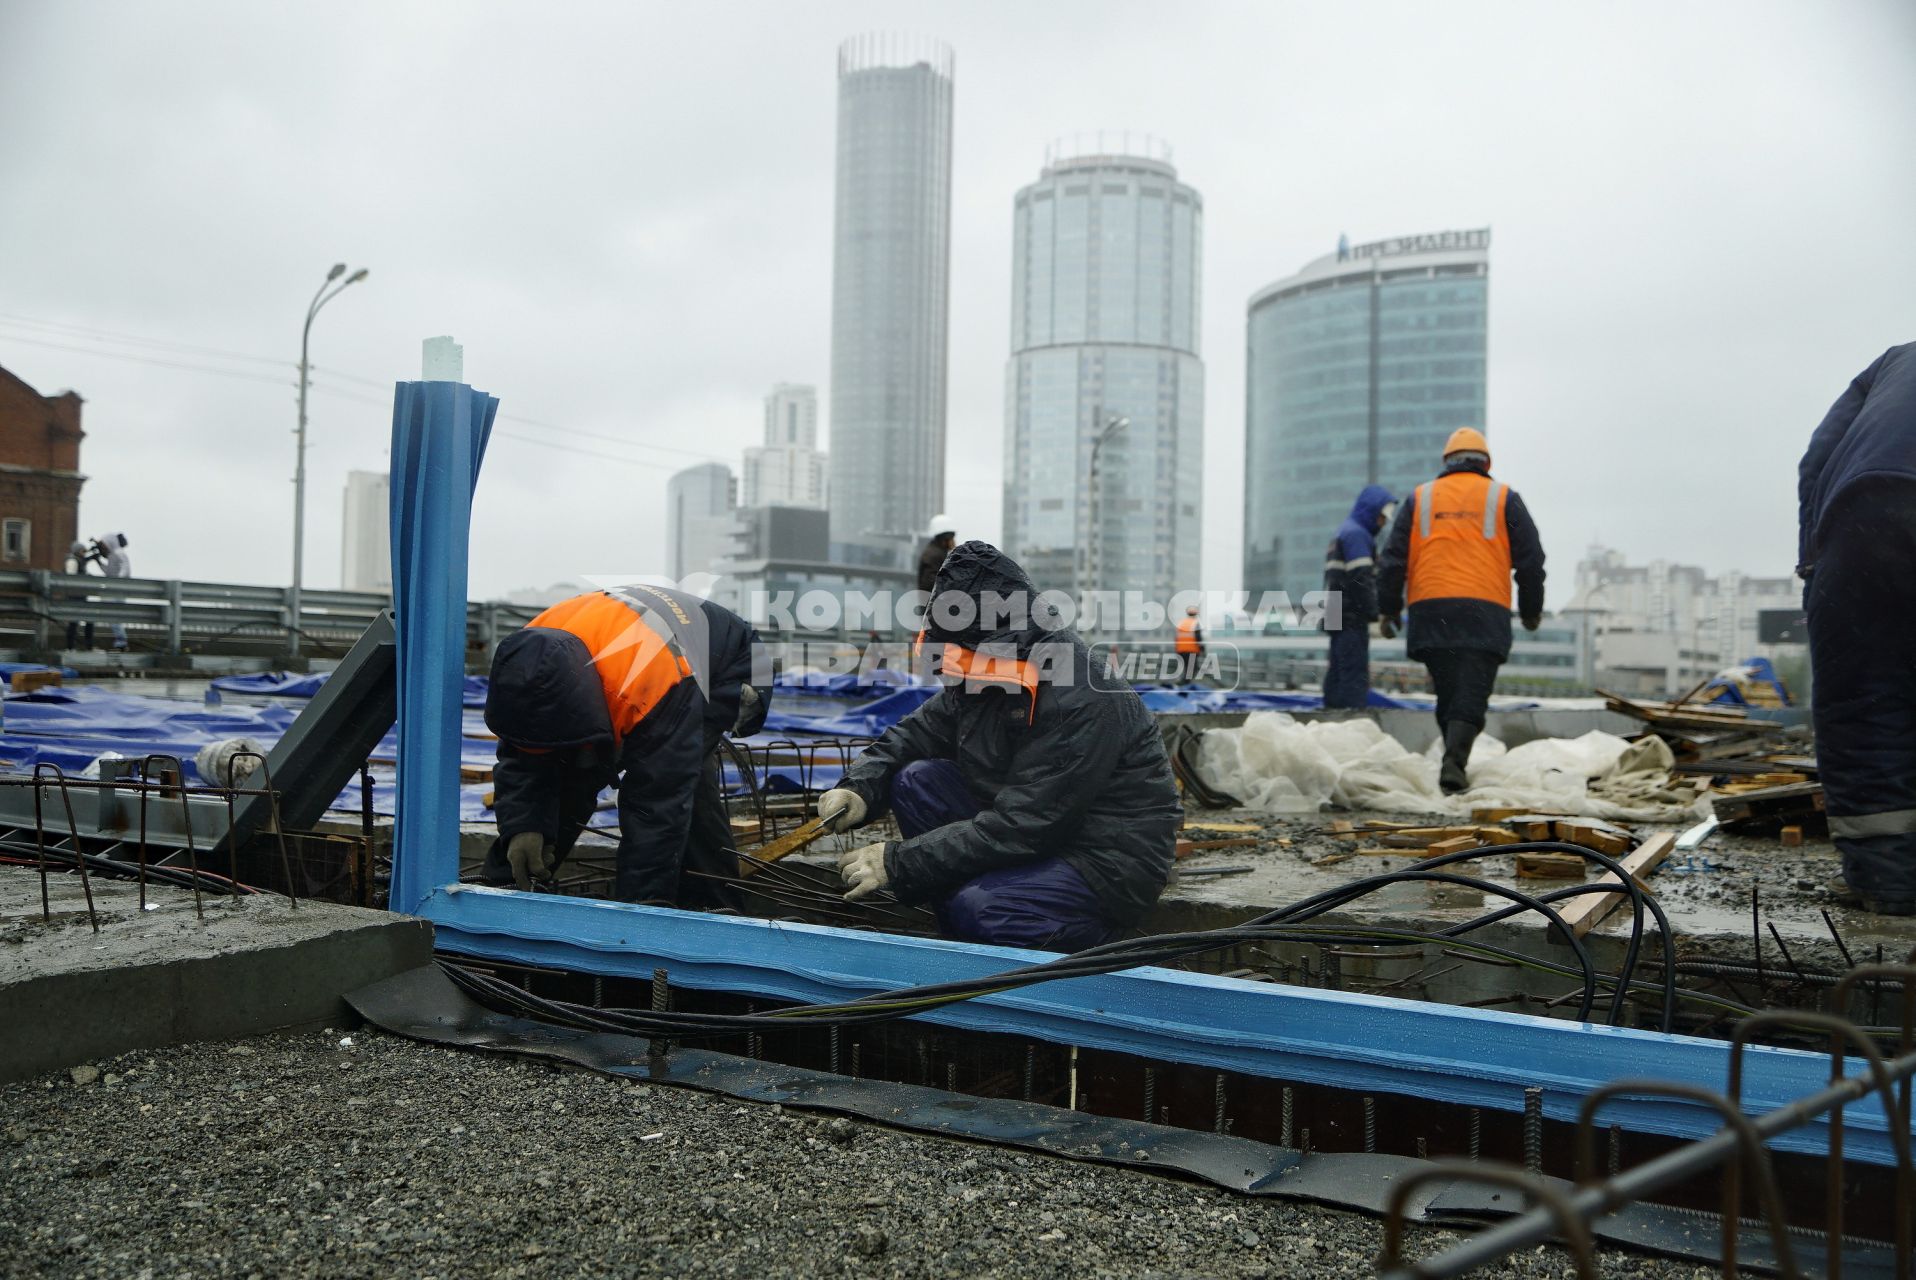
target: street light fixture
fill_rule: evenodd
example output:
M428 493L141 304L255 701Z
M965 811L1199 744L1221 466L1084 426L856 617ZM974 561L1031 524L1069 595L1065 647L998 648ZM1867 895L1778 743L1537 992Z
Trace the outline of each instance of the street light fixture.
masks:
M299 378L296 462L292 581L288 604L288 629L289 653L297 655L300 650L299 624L302 610L304 509L306 476L307 400L309 385L309 353L310 333L315 317L323 307L347 287L366 279L369 269L361 267L338 284L334 284L349 268L342 262L333 265L309 305L303 326Z
M1089 585L1094 592L1101 588L1103 531L1101 522L1102 508L1102 481L1099 465L1100 454L1105 444L1115 435L1130 425L1130 418L1113 414L1109 417L1093 444L1089 458L1090 504L1090 528Z

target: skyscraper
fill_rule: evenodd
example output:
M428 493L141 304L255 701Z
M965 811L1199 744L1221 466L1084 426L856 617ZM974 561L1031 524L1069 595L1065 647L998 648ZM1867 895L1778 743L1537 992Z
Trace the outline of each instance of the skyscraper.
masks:
M341 590L363 592L390 592L392 588L390 541L390 484L388 472L348 471L343 497L342 559Z
M1008 367L1004 513L1005 543L1043 589L1142 589L1159 597L1199 586L1203 388L1198 332L1203 200L1178 179L1167 148L1147 142L1142 153L1051 154L1039 180L1018 193L1015 204L1012 354Z
M745 450L741 505L745 507L783 506L825 508L827 456L817 449L817 397L811 385L776 384L765 402L764 444Z
M834 543L891 539L899 552L909 549L944 500L953 54L934 39L868 34L846 41L839 49L833 301L830 466L830 531Z
M1248 590L1300 593L1321 588L1325 548L1364 484L1381 483L1399 497L1438 471L1443 442L1457 426L1485 427L1489 228L1402 237L1351 247L1341 239L1338 248L1254 295L1248 306L1244 567Z
M674 580L683 580L688 574L710 572L727 551L737 506L736 482L729 466L714 462L691 466L672 475L668 482L667 543L667 571Z

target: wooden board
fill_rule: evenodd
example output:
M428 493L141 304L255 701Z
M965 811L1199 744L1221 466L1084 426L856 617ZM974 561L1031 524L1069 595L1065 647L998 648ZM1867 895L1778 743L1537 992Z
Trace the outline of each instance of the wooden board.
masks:
M1263 830L1257 823L1241 822L1207 821L1187 821L1182 825L1185 830L1199 830L1241 833L1257 833Z
M1587 861L1574 855L1549 853L1521 853L1514 856L1516 874L1522 878L1568 878L1581 879L1586 875Z
M1630 839L1618 830L1596 822L1574 821L1565 820L1554 823L1555 836L1559 840L1579 845L1615 857L1624 854L1630 847Z
M1613 892L1583 894L1566 901L1561 913L1575 936L1582 937L1603 920L1626 896L1617 877L1606 871L1596 884L1614 884L1618 886ZM1662 832L1651 836L1640 846L1621 860L1624 870L1634 879L1640 882L1647 879L1670 855L1676 843L1676 833Z
M768 843L739 853L739 875L748 876L761 869L764 864L777 861L803 849L829 833L824 818L814 818L795 830Z
M1457 836L1430 844L1423 852L1425 857L1439 857L1474 849L1481 846L1474 833Z

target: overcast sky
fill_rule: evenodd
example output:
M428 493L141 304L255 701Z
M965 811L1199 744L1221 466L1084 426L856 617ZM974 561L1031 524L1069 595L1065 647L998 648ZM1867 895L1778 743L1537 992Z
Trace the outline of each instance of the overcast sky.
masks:
M307 582L335 586L344 472L386 466L391 380L418 376L420 338L448 332L465 344L468 380L504 401L475 507L473 593L662 566L664 484L672 470L756 443L762 394L778 380L828 387L836 44L868 29L925 31L957 53L948 503L966 535L997 536L1013 193L1037 175L1048 138L1103 127L1168 138L1181 176L1205 196L1203 345L1207 374L1204 588L1239 584L1246 301L1336 241L1492 225L1489 424L1499 475L1524 492L1550 553L1555 605L1588 542L1723 569L1785 573L1794 559L1794 468L1805 437L1847 380L1890 344L1916 340L1916 9L1910 1L1606 5L1273 3L205 4L0 0L0 362L45 392L72 386L86 398L84 528L127 530L139 574L283 583L290 576L293 385L304 306L334 260L372 269L315 326Z

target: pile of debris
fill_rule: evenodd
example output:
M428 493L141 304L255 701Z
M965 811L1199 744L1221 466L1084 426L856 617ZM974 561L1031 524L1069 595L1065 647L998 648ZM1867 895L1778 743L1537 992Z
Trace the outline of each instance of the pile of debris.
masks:
M1673 757L1672 772L1708 780L1715 816L1725 829L1746 834L1776 834L1785 845L1801 845L1805 836L1827 834L1823 792L1814 759L1796 733L1777 721L1751 716L1745 709L1718 704L1705 706L1675 702L1643 702L1605 693L1606 708L1642 722L1646 727L1639 739L1654 737L1669 747Z
M1482 807L1471 810L1469 824L1431 826L1378 820L1334 820L1325 833L1353 846L1315 859L1312 866L1327 867L1358 857L1405 857L1418 860L1453 855L1512 856L1517 878L1584 880L1602 864L1572 852L1546 852L1527 848L1505 855L1505 847L1550 841L1577 846L1618 860L1633 880L1648 878L1676 848L1677 836L1668 832L1654 833L1640 839L1624 826L1596 820ZM1617 893L1589 893L1566 901L1560 909L1565 921L1579 937L1601 922L1625 895L1615 874L1604 870L1596 882L1619 883ZM1444 870L1467 875L1480 874L1474 858L1446 864Z

